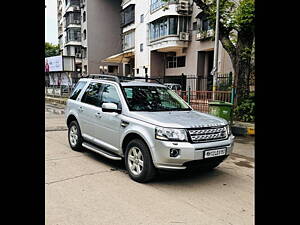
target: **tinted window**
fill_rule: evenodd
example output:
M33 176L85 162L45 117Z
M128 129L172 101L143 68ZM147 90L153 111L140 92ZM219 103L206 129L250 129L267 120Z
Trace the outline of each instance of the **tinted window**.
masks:
M80 81L82 82L78 82L75 87L75 88L71 94L70 97L70 99L76 100L81 91L84 86L85 86L86 82Z
M100 106L100 91L102 84L98 83L91 83L86 90L82 97L82 99L81 101L85 103L97 106Z
M113 103L117 104L117 105L120 110L121 106L120 101L116 88L113 86L108 84L104 84L106 85L103 85L102 97L101 102L101 106L104 103Z

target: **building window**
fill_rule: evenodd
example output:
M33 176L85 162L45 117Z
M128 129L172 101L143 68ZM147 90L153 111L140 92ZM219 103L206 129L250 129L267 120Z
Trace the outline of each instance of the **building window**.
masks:
M170 17L165 17L157 20L151 23L150 24L150 40L156 39L169 35L176 35L178 34L177 30L178 22L178 16L168 16Z
M118 74L118 66L110 65L108 65L108 73L113 74Z
M81 34L80 30L82 29L78 28L70 28L67 30L66 41L66 42L73 41L81 41Z
M86 40L86 30L84 30L83 33L83 39Z
M139 74L139 69L136 69L136 74Z
M167 4L167 2L160 0L151 0L151 4L150 9L151 13L156 10Z
M126 50L133 48L134 48L135 44L135 32L133 31L134 32L130 32L123 34L123 38L122 36L123 40L122 41L123 45L122 47L123 51Z
M84 10L83 15L83 22L87 21L86 20L86 12Z
M121 12L121 27L122 27L126 26L132 23L134 23L135 17L135 6L136 5L132 4L130 5L123 10Z
M140 52L143 52L143 43L141 43L140 46Z
M150 40L158 39L159 38L170 35L177 35L181 32L188 32L189 28L189 17L183 16L169 16L167 17L161 18L150 23ZM178 25L179 22L179 27Z
M193 22L193 30L197 30L198 25L197 22Z
M84 59L85 59L87 55L87 48L82 48L81 52L83 60Z
M67 15L65 20L66 24L67 27L70 24L80 25L81 24L80 21L80 12L69 12L65 15Z
M140 17L140 23L143 23L144 21L144 15L143 13Z
M167 63L166 68L170 68L185 67L185 64L186 56L177 56L179 57L173 56L169 56L171 57L167 57Z

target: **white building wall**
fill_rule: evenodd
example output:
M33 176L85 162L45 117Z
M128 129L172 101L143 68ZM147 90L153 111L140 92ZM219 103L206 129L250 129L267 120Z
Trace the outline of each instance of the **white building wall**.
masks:
M148 74L149 76L150 68L150 54L149 47L147 44L147 32L148 26L147 24L150 18L150 0L146 0L142 1L136 1L135 10L135 75L138 76L145 76L145 71L144 67L148 68ZM142 24L140 20L142 14L144 14L144 21ZM143 50L141 53L140 48L140 44L143 44ZM136 73L137 69L139 69L139 74Z

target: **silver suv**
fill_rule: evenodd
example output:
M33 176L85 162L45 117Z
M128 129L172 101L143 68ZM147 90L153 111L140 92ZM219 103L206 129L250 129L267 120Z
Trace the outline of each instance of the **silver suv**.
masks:
M120 160L125 159L125 165L130 177L137 182L146 182L153 179L158 169L177 170L185 169L194 165L208 169L216 167L232 152L234 137L226 120L193 110L189 105L174 92L161 84L150 82L143 82L134 80L122 81L117 76L98 76L98 78L86 78L80 79L67 102L65 110L65 117L68 128L68 137L71 148L76 151L88 149L114 160Z

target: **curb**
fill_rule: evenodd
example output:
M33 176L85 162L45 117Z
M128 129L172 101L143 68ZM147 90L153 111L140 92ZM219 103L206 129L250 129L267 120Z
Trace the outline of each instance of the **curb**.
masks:
M232 133L237 136L247 136L247 135L251 136L255 136L255 129L254 124L250 123L239 122L235 121L232 126Z
M67 99L61 98L63 99L57 98L56 98L45 96L45 102L54 103L56 103L66 105L66 103Z

